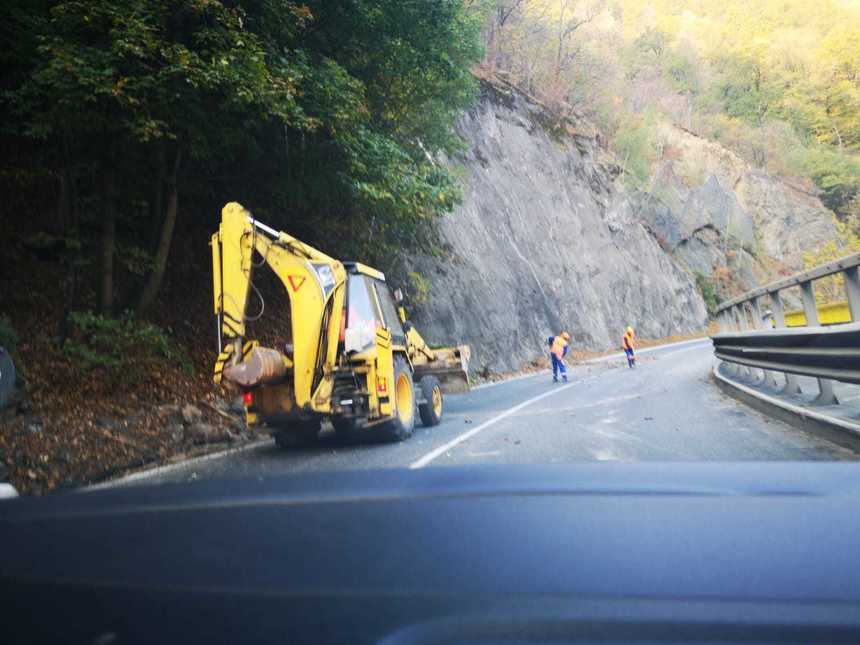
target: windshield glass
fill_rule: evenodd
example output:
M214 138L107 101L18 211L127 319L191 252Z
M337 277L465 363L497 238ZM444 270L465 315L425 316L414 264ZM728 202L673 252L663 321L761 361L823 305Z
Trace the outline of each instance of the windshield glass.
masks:
M359 275L350 275L348 281L348 294L347 299L348 307L347 328L360 328L369 327L373 330L381 320L376 302L371 292L367 277Z
M447 0L277 1L7 0L0 11L5 39L0 170L0 481L24 496L109 486L297 475L314 470L461 468L617 462L855 461L860 457L860 280L860 2L853 0ZM810 432L810 418L827 431Z
M393 336L400 338L404 335L400 320L397 312L397 308L389 287L383 282L374 280L373 285L383 314L384 324L391 332Z

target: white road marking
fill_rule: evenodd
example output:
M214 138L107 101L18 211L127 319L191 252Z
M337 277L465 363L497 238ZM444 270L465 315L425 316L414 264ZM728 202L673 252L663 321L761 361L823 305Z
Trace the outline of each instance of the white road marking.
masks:
M221 458L227 455L254 449L271 443L271 439L259 439L238 447L234 447L171 464L153 467L115 479L88 486L78 489L79 492L85 492L107 488L111 488L121 484L143 479L148 479L160 475L164 475L177 470L186 469L211 460Z
M554 395L595 378L593 376L582 380L573 382L550 390L527 400L503 412L472 429L456 437L452 440L430 452L408 466L412 469L423 468L444 453L481 432L499 421L512 415L531 404L548 397Z

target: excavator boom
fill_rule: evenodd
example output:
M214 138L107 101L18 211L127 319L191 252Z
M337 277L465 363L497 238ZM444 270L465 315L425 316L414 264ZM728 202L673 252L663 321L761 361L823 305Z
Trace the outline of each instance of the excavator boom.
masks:
M233 202L223 208L220 229L212 238L214 308L218 328L219 360L216 364L215 379L219 382L229 369L236 373L236 380L245 387L255 384L247 366L240 380L238 367L253 351L255 361L259 363L259 379L280 378L289 370L293 374L295 402L298 408L321 412L326 411L331 387L330 376L336 360L339 324L343 311L345 272L342 263L282 232L276 231L254 220L240 204ZM291 305L291 351L284 351L282 366L278 366L272 354L245 342L248 299L253 286L254 252L272 269L288 293Z

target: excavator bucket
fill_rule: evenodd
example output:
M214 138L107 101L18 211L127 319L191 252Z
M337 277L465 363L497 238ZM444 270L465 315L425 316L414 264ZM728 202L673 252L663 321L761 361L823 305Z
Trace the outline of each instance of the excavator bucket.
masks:
M426 375L433 375L439 380L442 391L446 394L468 393L470 387L468 375L468 366L470 358L470 348L466 344L457 347L447 348L433 348L435 359L424 364L415 365L415 379L419 380Z

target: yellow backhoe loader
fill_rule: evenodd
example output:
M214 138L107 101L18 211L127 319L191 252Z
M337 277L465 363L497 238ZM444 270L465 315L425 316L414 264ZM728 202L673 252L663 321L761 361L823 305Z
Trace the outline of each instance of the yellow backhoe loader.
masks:
M289 235L258 222L237 202L224 206L219 231L212 236L214 307L217 322L219 354L213 380L242 390L248 425L268 427L281 448L314 441L326 417L338 432L372 431L391 441L405 440L413 433L416 409L424 425L431 426L442 421L443 393L467 391L469 347L430 348L406 317L399 292L393 294L381 272L357 262L340 262ZM281 348L263 347L255 340L246 338L246 308L253 285L253 271L267 263L290 297L290 317L282 317L291 341Z

